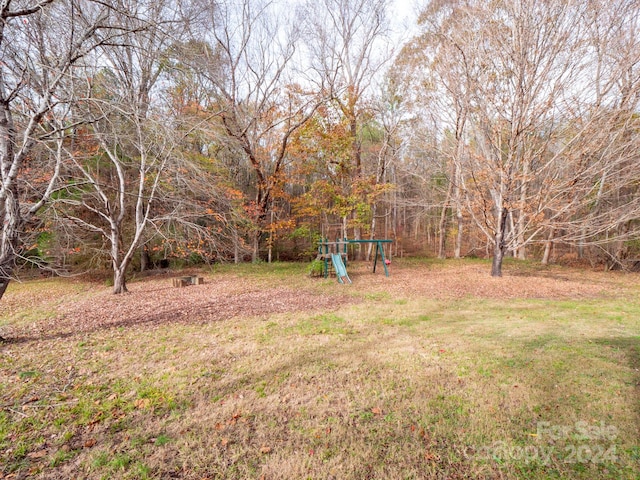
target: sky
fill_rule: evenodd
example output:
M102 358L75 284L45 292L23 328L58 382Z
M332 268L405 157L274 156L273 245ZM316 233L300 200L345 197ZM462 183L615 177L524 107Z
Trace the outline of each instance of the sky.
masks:
M416 0L390 0L391 5L389 9L390 18L392 23L393 29L398 31L398 35L402 38L406 39L411 33L416 30L416 22L419 10L418 5L424 4L424 1Z

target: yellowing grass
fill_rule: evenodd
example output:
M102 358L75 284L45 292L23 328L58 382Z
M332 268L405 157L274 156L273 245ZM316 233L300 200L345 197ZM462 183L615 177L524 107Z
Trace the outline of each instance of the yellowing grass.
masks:
M6 476L45 478L338 478L342 479L469 478L637 478L639 467L640 302L634 276L610 277L619 286L615 293L551 299L466 295L456 298L425 295L392 282L420 276L425 270L437 269L439 276L456 275L461 264L394 263L392 277L385 279L355 273L353 286L305 278L305 265L270 270L270 266L243 267L239 272L226 268L207 274L207 282L229 281L230 290L291 291L352 300L328 307L208 320L127 323L112 328L84 329L80 334L38 335L37 329L0 347L0 472ZM14 301L30 284L7 294L15 308L0 327L9 330L29 316L37 324L37 308L56 312L55 299L34 306ZM583 272L556 270L565 279L577 275L590 282ZM77 295L92 295L87 288Z

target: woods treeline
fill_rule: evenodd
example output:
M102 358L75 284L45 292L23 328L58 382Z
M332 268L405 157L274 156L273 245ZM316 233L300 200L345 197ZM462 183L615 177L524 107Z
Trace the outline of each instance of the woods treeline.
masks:
M536 258L546 263L563 253L621 269L640 254L638 239L639 197L640 1L431 0L417 13L409 30L394 22L393 3L384 0L238 1L166 0L7 0L0 4L0 214L3 219L0 247L0 297L19 268L77 271L111 268L115 293L126 291L126 272L174 262L192 263L312 258L325 225L339 225L334 233L352 238L391 238L394 254L429 253L443 257L473 255L493 257L491 275L500 276L505 255Z

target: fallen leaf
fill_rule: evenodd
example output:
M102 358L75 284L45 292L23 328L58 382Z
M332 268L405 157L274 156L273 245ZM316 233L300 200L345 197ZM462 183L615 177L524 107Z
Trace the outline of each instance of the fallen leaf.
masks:
M151 402L150 403L150 399L146 398L138 398L134 403L135 407L139 409L145 409L149 407Z
M425 451L425 458L430 461L433 461L437 459L437 456L431 452L427 451L426 453Z
M371 410L371 412L375 415L381 415L382 413L382 409L378 407L373 407Z
M263 446L262 448L261 446L260 452L263 454L267 454L271 452L272 450L272 448L271 447Z
M84 447L86 448L90 448L96 445L97 441L95 439L91 438L84 442Z
M32 459L36 459L45 457L47 455L47 451L45 450L41 450L36 452L31 452L27 454L27 458L28 457Z

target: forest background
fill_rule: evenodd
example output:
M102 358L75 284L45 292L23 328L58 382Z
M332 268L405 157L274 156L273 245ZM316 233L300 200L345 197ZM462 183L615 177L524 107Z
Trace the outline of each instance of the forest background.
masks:
M126 291L126 274L150 268L216 262L312 260L321 237L392 238L390 255L491 256L493 276L500 276L505 255L543 261L579 260L608 268L632 268L640 257L639 228L640 56L639 1L434 0L419 7L408 25L399 25L397 5L383 0L260 1L142 0L4 0L0 5L0 215L3 219L0 243L0 297L19 272L35 267L57 273L112 270L114 293Z

